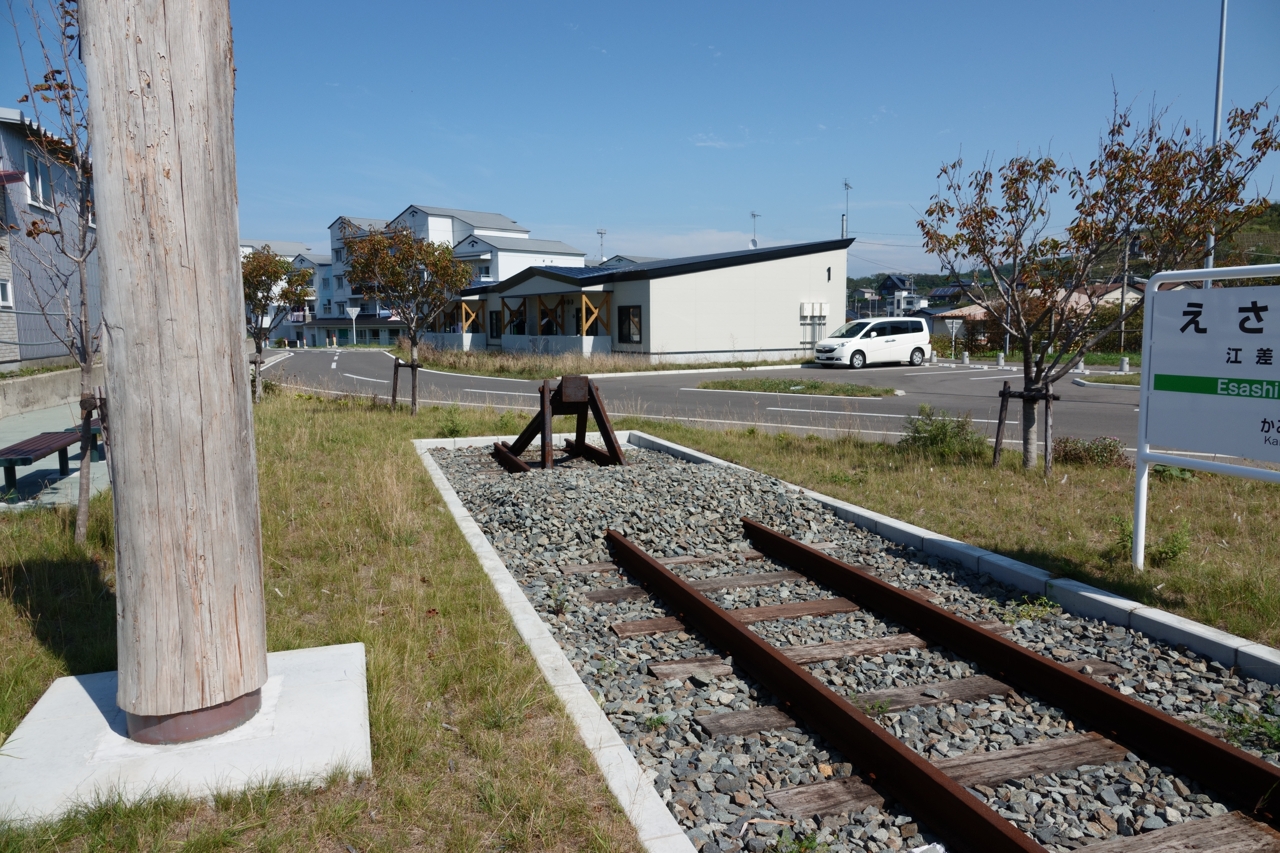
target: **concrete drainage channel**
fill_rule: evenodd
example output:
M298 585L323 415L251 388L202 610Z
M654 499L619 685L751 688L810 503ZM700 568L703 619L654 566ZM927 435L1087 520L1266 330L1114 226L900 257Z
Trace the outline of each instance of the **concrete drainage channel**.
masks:
M1212 728L1211 710L1252 711L1280 697L1272 685L1280 666L1276 652L1039 570L636 432L622 434L633 464L625 468L568 467L516 476L503 475L486 452L495 438L416 441L420 455L532 651L649 850L766 850L785 832L813 837L835 851L920 849L934 841L927 824L892 802L830 813L795 800L796 791L851 776L855 768L813 732L784 718L752 731L717 732L713 715L776 711L774 699L729 660L698 663L717 652L693 632L659 622L657 633L624 625L672 618L660 602L629 588L610 562L603 531L618 529L726 608L756 608L777 617L756 623L752 630L778 647L854 643L864 654L812 662L810 673L849 698L920 692L907 704L885 701L872 709L886 729L934 763L1081 736L1081 727L1059 710L1013 693L955 699L929 685L974 676L972 663L926 645L873 647L897 628L859 609L797 616L826 595L803 577L765 587L742 577L780 567L750 551L737 518L745 514L797 538L818 543L845 562L867 565L885 581L935 597L946 609L989 624L1006 623L1007 638L1063 662L1088 666L1098 680L1185 721ZM1215 825L1229 807L1195 782L1129 754L1075 769L971 785L971 791L1049 850L1067 850L1119 836ZM1024 603L1025 592L1053 596L1068 612L1059 616Z

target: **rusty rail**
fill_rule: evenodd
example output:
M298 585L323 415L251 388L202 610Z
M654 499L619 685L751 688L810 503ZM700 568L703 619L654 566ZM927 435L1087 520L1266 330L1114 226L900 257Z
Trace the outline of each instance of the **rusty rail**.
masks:
M610 529L605 536L613 547L616 561L641 583L666 602L686 624L703 633L711 643L730 655L778 698L792 716L804 720L859 766L866 781L884 785L915 814L928 817L929 826L953 848L974 853L1045 853L1043 848L840 696L834 692L619 533Z
M741 520L747 537L758 550L933 643L975 662L983 671L1060 708L1098 732L1155 762L1176 768L1252 811L1255 818L1276 825L1276 811L1270 802L1274 791L1280 790L1280 769L1056 662L854 567L745 517Z

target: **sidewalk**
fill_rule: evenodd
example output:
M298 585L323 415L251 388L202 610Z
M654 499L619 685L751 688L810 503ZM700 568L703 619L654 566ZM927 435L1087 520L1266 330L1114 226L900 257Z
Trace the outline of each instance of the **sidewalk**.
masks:
M34 506L76 505L78 499L80 454L76 446L69 449L70 475L62 479L58 472L58 455L54 453L30 466L18 467L17 495L0 502L0 510L28 508ZM5 447L43 432L60 431L78 426L78 403L58 406L0 418L0 447ZM93 460L90 465L91 491L94 495L110 486L106 463Z

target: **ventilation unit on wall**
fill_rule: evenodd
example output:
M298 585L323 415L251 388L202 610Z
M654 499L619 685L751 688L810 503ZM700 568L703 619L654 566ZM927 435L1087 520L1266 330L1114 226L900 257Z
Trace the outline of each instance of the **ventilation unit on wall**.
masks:
M812 352L819 341L826 337L826 324L829 311L829 304L824 302L802 302L800 306L801 346Z

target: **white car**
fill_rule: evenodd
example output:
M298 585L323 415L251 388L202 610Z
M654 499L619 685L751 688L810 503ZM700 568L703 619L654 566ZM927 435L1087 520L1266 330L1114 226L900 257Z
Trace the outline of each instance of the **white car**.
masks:
M814 358L818 364L828 366L838 364L847 365L856 369L873 363L902 362L917 366L923 364L931 351L930 338L923 320L908 318L888 318L884 319L862 320L846 323L816 345Z

